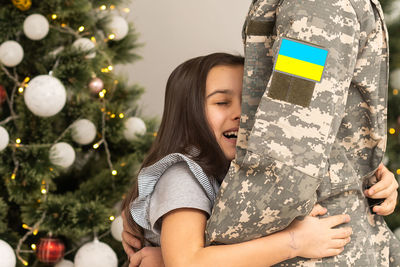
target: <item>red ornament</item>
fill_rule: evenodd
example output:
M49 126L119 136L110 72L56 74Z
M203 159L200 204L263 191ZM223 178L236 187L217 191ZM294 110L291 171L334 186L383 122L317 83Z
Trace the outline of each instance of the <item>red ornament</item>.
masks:
M0 105L5 101L7 96L6 93L4 86L0 85Z
M36 254L39 261L43 263L55 263L62 259L64 255L65 247L64 245L59 239L50 237L45 237L47 238L41 238L36 250Z

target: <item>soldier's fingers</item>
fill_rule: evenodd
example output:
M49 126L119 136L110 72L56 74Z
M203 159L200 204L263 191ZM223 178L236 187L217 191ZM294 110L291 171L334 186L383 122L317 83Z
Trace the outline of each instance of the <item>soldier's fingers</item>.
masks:
M141 244L140 240L133 235L127 231L124 230L122 233L122 238L124 242L126 242L129 246L134 248L139 249L141 248Z
M346 228L332 229L333 232L332 237L334 239L346 238L351 236L352 232L352 228L350 227L344 227Z
M333 227L341 224L346 223L350 221L350 216L346 214L342 214L338 215L332 216L325 218L321 219L326 222L328 226L332 228Z
M390 174L385 173L380 176L378 174L378 179L379 181L366 191L366 195L369 197L370 197L383 190L387 188L391 185L392 181L392 179L390 176Z
M367 196L371 197L372 196L377 193L389 187L390 186L392 187L391 189L392 191L394 186L395 190L398 188L398 184L395 178L393 173L389 171L386 167L382 165L382 168L377 170L376 175L378 179L378 182L369 189L367 191ZM378 197L373 197L376 198L384 198L388 196L382 196L382 195Z
M139 267L143 258L143 256L141 252L141 250L138 251L133 255L129 258L129 267Z
M336 239L331 240L329 244L330 248L336 249L341 248L343 247L351 241L351 238L350 237L346 237L348 238Z
M382 198L387 198L391 196L392 194L397 193L398 184L395 181L391 183L385 188L380 191L373 194L369 196L370 198L377 199Z
M132 247L130 247L127 243L122 240L122 245L124 250L128 257L129 260L130 258L131 257L135 254L135 252Z
M373 211L377 214L382 216L386 216L389 215L394 212L397 202L397 193L395 194L392 195L388 198L381 204L373 207Z
M316 204L313 208L310 214L309 215L314 217L318 216L322 216L322 215L326 214L327 210L327 209L318 204Z

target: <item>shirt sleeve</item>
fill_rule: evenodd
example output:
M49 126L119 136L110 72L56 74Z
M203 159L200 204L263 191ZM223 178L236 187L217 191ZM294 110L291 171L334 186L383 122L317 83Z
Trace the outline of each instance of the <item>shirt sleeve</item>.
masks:
M223 182L206 229L206 244L230 244L249 240L270 234L285 228L297 217L308 215L316 201L316 192L328 167L327 161L345 111L347 96L353 73L358 51L359 25L356 14L349 1L284 0L276 13L276 38L272 46L273 61L254 64L272 64L267 87L261 99L255 115L254 125L250 132L244 158L238 165L235 160Z
M152 229L155 233L160 234L161 232L162 217L169 212L181 208L191 208L204 211L208 217L211 213L212 205L205 191L184 161L173 165L165 171L157 183L151 197L149 209L150 209L149 218Z

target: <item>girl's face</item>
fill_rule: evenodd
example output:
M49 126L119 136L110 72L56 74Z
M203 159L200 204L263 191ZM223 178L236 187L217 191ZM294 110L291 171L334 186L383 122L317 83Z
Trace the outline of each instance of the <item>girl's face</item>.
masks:
M241 98L243 74L243 66L226 66L222 65L213 67L208 73L206 83L205 106L206 118L215 136L218 143L228 160L234 159L236 150L237 133L238 133L241 109Z

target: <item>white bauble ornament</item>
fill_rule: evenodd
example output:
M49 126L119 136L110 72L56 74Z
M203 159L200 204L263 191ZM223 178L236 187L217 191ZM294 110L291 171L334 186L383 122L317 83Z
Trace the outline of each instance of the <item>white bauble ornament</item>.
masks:
M71 145L68 145L70 144L64 142L60 142L53 145L50 149L50 161L54 164L61 167L66 168L67 168L72 165L75 159L75 152Z
M398 240L400 240L400 227L396 229L395 228L394 233Z
M43 117L49 117L54 115L58 113L64 106L66 102L66 91L62 83L56 78L49 75L39 75L31 80L28 86L25 90L24 97L25 103L30 111L36 115Z
M391 72L390 78L390 82L393 89L400 89L400 68L398 68Z
M54 267L74 267L74 263L73 262L68 260L62 259L61 261L57 263Z
M123 221L121 216L119 216L115 218L111 225L111 233L114 239L121 242L122 240L123 225Z
M16 265L16 257L13 249L9 244L2 240L0 240L0 266L3 267L15 267Z
M75 256L74 261L75 267L86 267L90 266L103 267L118 267L118 260L116 255L114 251L105 243L101 242L96 239L92 242L87 243L80 248L77 252Z
M129 117L124 123L125 128L123 132L124 136L128 141L132 141L136 139L137 138L137 134L140 135L142 135L146 133L146 126L144 122L140 118L136 117Z
M75 121L71 127L72 129L72 139L76 142L82 145L86 145L90 143L95 139L96 135L96 127L90 120L84 119L80 119L76 121Z
M49 24L47 20L43 15L39 14L32 14L26 18L23 25L23 29L24 33L29 39L34 40L40 40L44 38L48 33L49 29Z
M80 38L75 41L74 40L73 47L75 47L77 49L81 50L86 52L91 50L94 49L95 45L92 41L87 38ZM87 55L86 54L86 58L93 58L96 56L96 52L93 52Z
M124 38L127 34L129 30L129 27L127 22L123 17L119 16L113 16L108 26L111 32L110 33L110 34L114 34L114 40L120 40Z
M6 41L0 45L0 59L1 63L8 67L13 67L17 65L22 61L24 54L24 53L23 49L21 45L15 41Z
M100 78L96 77L92 79L89 84L90 91L95 94L97 94L104 88L104 84L102 80Z
M0 151L4 150L7 146L9 142L9 135L6 129L0 126Z

